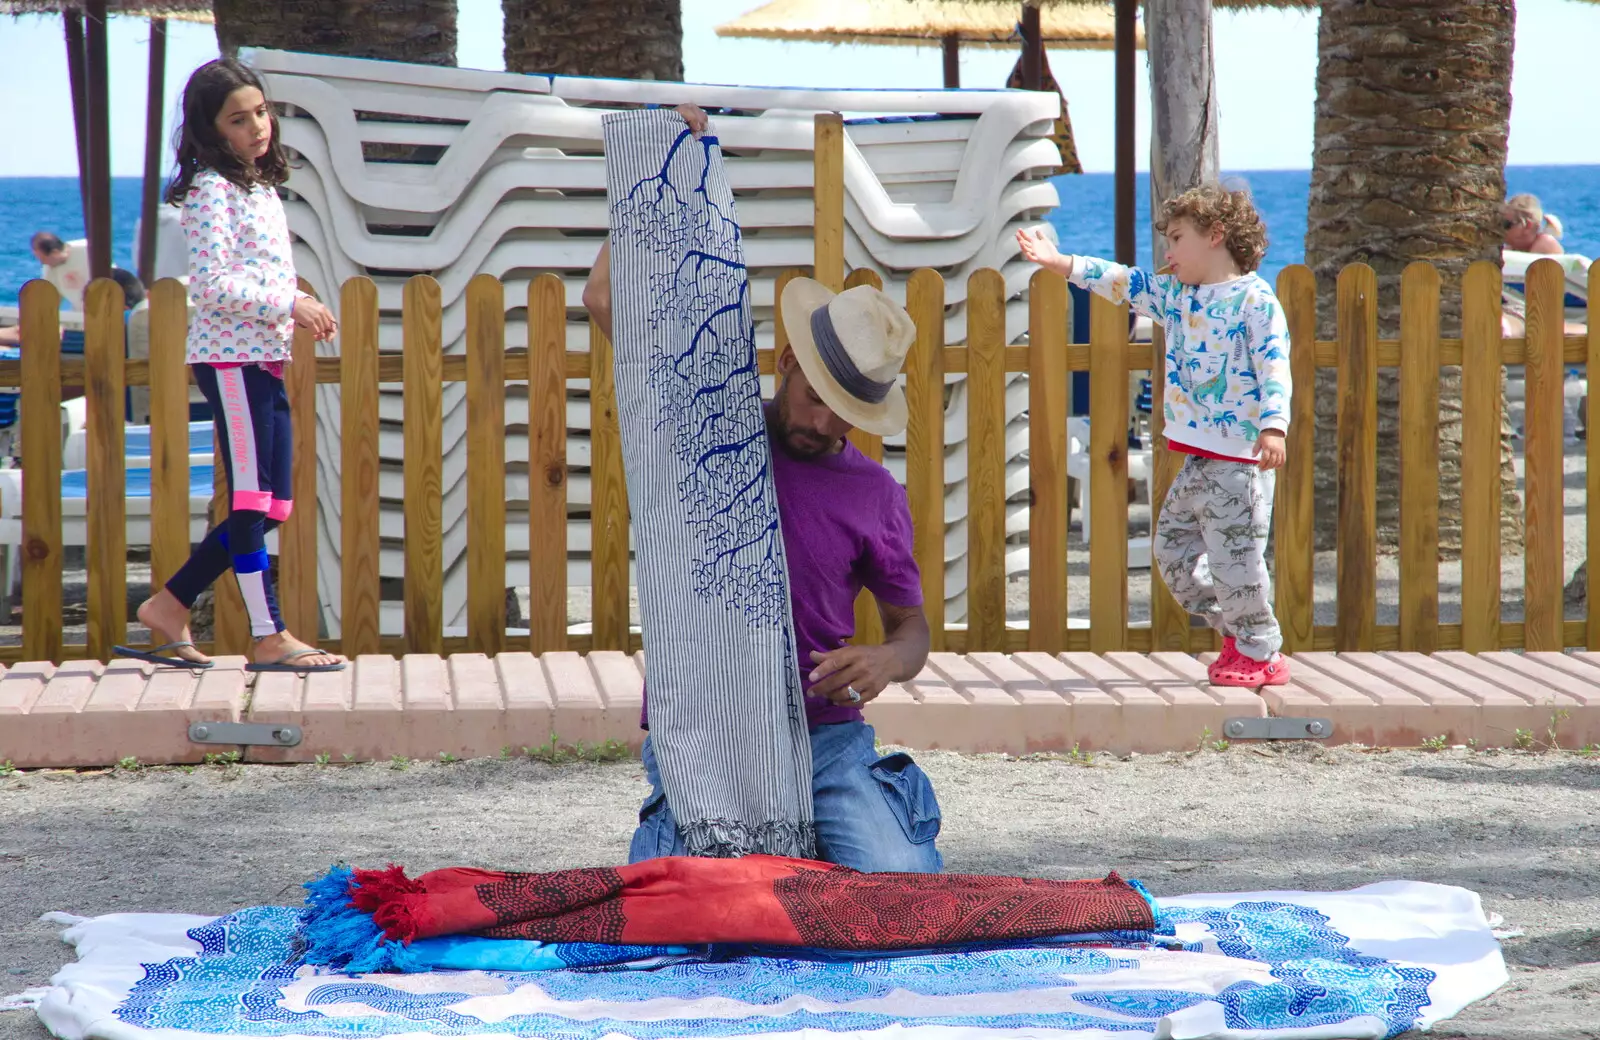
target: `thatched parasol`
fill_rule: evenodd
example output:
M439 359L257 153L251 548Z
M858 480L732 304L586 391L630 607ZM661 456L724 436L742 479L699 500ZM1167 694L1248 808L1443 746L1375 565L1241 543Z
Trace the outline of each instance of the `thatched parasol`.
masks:
M931 45L954 43L987 48L1015 48L1021 41L1016 1L1003 5L983 0L857 0L848 4L818 0L774 0L716 28L718 36L840 43ZM1110 49L1114 42L1114 24L1111 7L1103 0L1053 4L1041 18L1042 39L1046 44L1067 49Z
M109 276L111 264L109 143L109 84L106 23L110 15L136 17L150 21L146 146L138 255L139 277L148 284L154 272L155 212L159 190L166 51L166 23L168 19L213 24L211 0L0 0L0 16L61 15L63 19L75 121L81 201L88 239L91 274L96 278Z
M211 0L107 0L105 6L108 14L151 20L159 19L210 24L214 22ZM22 16L27 15L55 15L73 11L82 15L88 6L86 0L0 0L0 15Z
M774 0L716 28L718 36L819 42L839 44L853 43L943 47L945 88L959 88L959 49L963 44L990 49L1014 48L1025 42L1024 27L1018 20L1016 3L1004 6L982 0L857 0L849 4L819 0ZM1038 34L1044 43L1066 49L1110 49L1116 40L1110 4L1080 0L1075 3L1055 5L1039 23ZM1037 75L1025 75L1026 53L1007 85L1055 91L1061 95L1062 110L1053 136L1063 159L1057 172L1081 173L1065 98L1049 72L1040 47ZM1135 45L1143 48L1142 34Z

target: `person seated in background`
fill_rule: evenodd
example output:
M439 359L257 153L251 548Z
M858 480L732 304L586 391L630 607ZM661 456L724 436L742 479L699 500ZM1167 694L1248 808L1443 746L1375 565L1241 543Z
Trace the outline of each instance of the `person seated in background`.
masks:
M1563 231L1562 223L1552 214L1545 213L1537 196L1525 193L1509 197L1501 206L1505 248L1521 252L1544 254L1563 254L1564 249L1560 241Z
M86 240L64 241L53 233L40 231L33 236L31 242L32 251L41 264L41 277L55 286L70 310L83 311L83 295L90 280L89 257Z
M146 289L136 275L122 268L113 268L110 275L122 288L124 295L124 321L126 325L128 317L146 298ZM20 348L22 344L20 326L0 326L0 348Z

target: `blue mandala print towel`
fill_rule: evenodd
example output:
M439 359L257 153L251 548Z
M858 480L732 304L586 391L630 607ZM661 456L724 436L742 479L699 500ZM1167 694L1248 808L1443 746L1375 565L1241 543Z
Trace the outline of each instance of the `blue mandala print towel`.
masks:
M635 961L620 963L594 947L553 945L533 959L549 970L506 970L525 956L484 954L488 967L407 974L344 975L305 964L296 908L256 906L221 918L123 913L91 919L52 915L80 955L30 998L44 1024L65 1040L197 1040L213 1037L310 1038L559 1038L563 1040L672 1040L683 1037L777 1040L794 1036L910 1040L1367 1040L1432 1026L1491 993L1508 979L1499 948L1474 893L1453 887L1389 881L1344 893L1259 893L1162 898L1169 936L1110 938L1095 945L1038 944L873 958L788 951L777 957L713 950L687 957L641 948Z
M694 137L680 116L664 110L610 114L603 119L611 232L610 264L617 405L634 537L652 741L666 797L691 856L738 856L754 852L814 859L810 745L796 656L785 565L757 367L748 280L733 203L715 136Z

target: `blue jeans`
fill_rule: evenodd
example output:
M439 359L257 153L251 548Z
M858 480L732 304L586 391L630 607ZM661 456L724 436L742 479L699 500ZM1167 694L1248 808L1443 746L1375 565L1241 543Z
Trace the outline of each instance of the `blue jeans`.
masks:
M819 859L865 872L939 873L944 865L935 843L941 824L940 810L927 775L903 752L882 757L875 747L874 730L862 721L819 726L811 730L814 772L813 797ZM630 846L629 863L686 853L662 787L651 738L647 737L641 755L652 790L640 812L640 822Z

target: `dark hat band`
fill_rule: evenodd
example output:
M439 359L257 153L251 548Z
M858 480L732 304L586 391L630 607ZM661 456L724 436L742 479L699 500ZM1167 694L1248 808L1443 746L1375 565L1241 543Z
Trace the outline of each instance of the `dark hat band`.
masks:
M828 308L825 304L812 312L810 321L813 338L823 363L840 387L855 398L871 404L881 403L888 395L893 386L893 381L881 382L869 378L858 369L839 339L830 317Z

